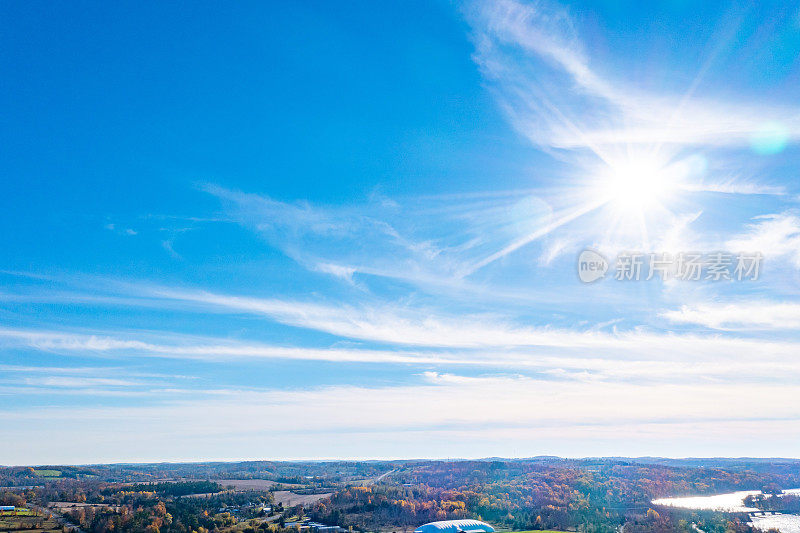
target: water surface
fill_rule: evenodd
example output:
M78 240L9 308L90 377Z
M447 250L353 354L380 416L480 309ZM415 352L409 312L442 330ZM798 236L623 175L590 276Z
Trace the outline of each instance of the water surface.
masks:
M709 510L725 512L742 512L753 513L750 518L750 525L764 531L774 527L784 533L800 533L800 516L792 514L773 514L765 515L758 509L744 505L744 499L748 496L761 494L760 490L752 490L720 494L708 496L701 496L666 498L659 499L651 501L655 505L700 510ZM783 490L783 494L789 494L800 495L800 488Z

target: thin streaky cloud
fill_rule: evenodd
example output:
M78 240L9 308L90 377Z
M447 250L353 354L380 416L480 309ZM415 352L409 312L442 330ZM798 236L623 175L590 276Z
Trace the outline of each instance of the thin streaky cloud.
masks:
M737 303L721 304L717 303L684 305L677 309L664 312L660 315L675 323L696 324L715 329L724 330L795 330L800 329L800 304L784 302L765 302L751 301L746 303Z
M800 216L794 211L757 216L747 227L745 232L730 237L725 244L726 249L739 251L744 250L761 252L765 256L766 261L785 260L796 268L800 268Z
M566 356L576 360L575 356L588 350L600 358L619 362L659 360L668 357L676 361L712 362L719 359L736 362L742 353L760 357L763 364L773 363L781 366L800 349L796 342L713 335L662 333L635 330L607 332L592 330L571 330L547 328L511 328L501 323L490 325L478 321L423 323L416 325L401 325L391 316L386 324L395 324L397 337L382 337L376 340L405 345L416 335L419 344L436 350L411 351L397 350L286 347L246 341L236 341L194 336L130 332L96 332L92 334L43 330L0 329L0 346L5 348L22 347L47 352L89 355L115 354L122 358L141 357L218 361L261 359L313 360L347 363L352 362L391 364L420 364L541 367L546 366L540 356ZM552 359L549 366L558 367L556 360ZM378 327L376 331L387 331L388 327Z
M569 149L588 147L604 160L606 147L650 144L656 146L673 145L747 146L766 123L775 122L784 126L789 140L796 141L800 136L800 107L780 103L752 105L747 102L729 102L709 97L693 96L699 90L694 85L681 95L652 94L635 87L625 87L598 74L590 65L591 60L568 11L555 3L545 1L527 4L511 0L497 2L474 2L468 12L476 34L477 50L476 59L488 77L498 84L505 105L512 111L513 119L526 135L538 144ZM559 93L544 88L541 69L534 75L506 47L517 49L544 60L556 70L569 76L578 88L564 90L563 84L552 83ZM586 113L587 98L591 100L593 113ZM619 126L607 127L612 116ZM661 117L671 117L665 123Z

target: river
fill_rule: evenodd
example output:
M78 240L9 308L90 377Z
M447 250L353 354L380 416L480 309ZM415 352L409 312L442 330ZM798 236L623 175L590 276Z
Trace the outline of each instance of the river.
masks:
M747 496L760 494L762 491L754 491L743 491L707 496L665 498L653 500L652 504L657 505L700 510L712 510L726 512L743 512L750 513L751 526L765 531L773 527L784 533L800 533L800 515L788 514L766 514L755 508L746 506L743 501ZM791 494L800 495L800 488L783 490L783 494Z

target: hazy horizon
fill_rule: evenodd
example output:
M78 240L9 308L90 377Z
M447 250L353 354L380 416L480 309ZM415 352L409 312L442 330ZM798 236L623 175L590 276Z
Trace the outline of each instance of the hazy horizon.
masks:
M103 466L126 465L153 465L210 464L214 463L231 464L258 462L299 463L322 463L337 462L368 463L430 461L451 462L474 461L524 461L548 459L585 461L600 460L661 460L677 462L682 461L725 461L760 462L781 461L800 462L800 458L790 457L669 457L647 456L634 457L614 456L561 457L561 456L544 455L525 457L455 457L451 458L441 457L372 458L332 458L310 459L210 459L206 460L122 461L116 461L97 463L72 463L0 464L2 468L49 466Z

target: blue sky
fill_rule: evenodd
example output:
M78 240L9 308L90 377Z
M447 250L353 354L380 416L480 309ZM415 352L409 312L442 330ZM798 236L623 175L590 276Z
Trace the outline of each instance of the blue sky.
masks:
M170 460L529 456L533 455L798 456L800 360L800 192L797 177L800 130L800 5L668 1L648 7L625 1L559 3L491 2L242 3L227 5L4 3L0 9L2 85L0 236L0 395L2 464ZM698 253L706 257L715 252L761 254L758 280L614 280L618 254ZM583 284L577 274L578 255L588 247L609 260L606 278Z

